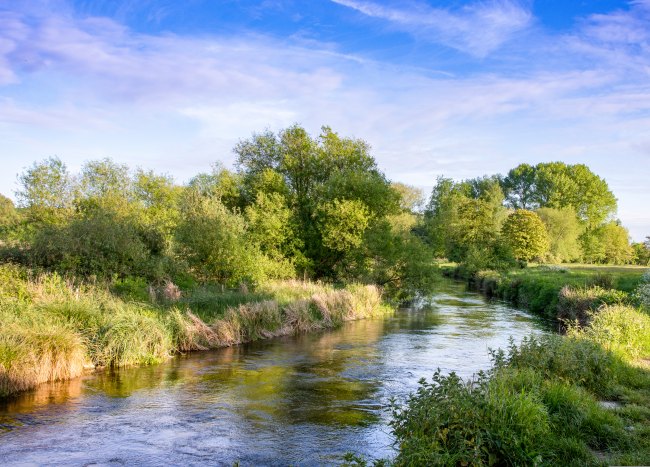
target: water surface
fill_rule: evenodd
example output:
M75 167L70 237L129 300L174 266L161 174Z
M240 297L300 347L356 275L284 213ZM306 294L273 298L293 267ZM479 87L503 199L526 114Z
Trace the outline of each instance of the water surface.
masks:
M420 378L429 378L437 368L467 377L490 366L488 348L506 347L511 336L517 341L532 332L543 332L544 325L530 315L497 302L489 302L455 282L441 282L440 291L414 308L402 309L390 318L352 322L333 332L296 336L179 357L161 365L95 374L67 382L47 384L0 405L0 463L95 465L123 464L150 465L170 464L253 465L305 465L338 463L347 450L375 458L394 455L386 408L390 397L403 398L415 389Z

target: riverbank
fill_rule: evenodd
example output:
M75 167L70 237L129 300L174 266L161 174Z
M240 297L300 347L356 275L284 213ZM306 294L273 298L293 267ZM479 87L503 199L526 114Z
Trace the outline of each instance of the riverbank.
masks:
M227 291L218 286L196 288L182 293L173 283L150 289L143 295L140 287L118 282L114 286L80 283L49 273L33 276L28 269L3 264L0 268L0 397L30 389L43 382L70 379L94 369L158 363L176 353L217 348L284 335L334 328L347 321L378 316L389 312L390 308L382 303L380 291L374 286L351 285L344 289L309 282L293 281L269 282L250 292L244 288L238 291Z
M422 382L419 390L402 405L394 405L392 426L399 448L395 465L646 465L650 464L650 315L637 305L633 290L619 290L633 284L629 277L576 274L569 270L537 268L537 270L502 274L486 271L469 278L473 286L487 295L501 297L561 322L565 334L526 339L523 343L493 353L493 367L489 372L477 374L472 381L463 381L455 375L435 374L431 382ZM454 275L454 271L448 268L447 275Z
M586 324L589 314L603 305L637 305L638 301L634 295L635 290L642 280L645 269L633 267L600 267L596 266L573 268L562 266L542 266L513 270L502 273L490 270L470 272L459 266L446 266L441 268L442 274L448 277L466 281L471 287L489 297L494 297L508 301L519 307L553 320L572 321L578 320L581 324Z

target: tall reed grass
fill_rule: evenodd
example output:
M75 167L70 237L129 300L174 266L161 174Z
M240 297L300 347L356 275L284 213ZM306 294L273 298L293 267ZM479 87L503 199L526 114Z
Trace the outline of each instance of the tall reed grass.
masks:
M0 268L0 397L34 387L42 382L67 379L79 376L86 368L111 367L158 363L175 353L224 347L272 337L334 328L346 321L382 315L391 310L382 303L380 290L372 286L353 285L345 289L337 289L324 284L296 281L272 282L262 285L258 291L226 291L217 286L199 288L176 301L155 304L123 299L112 294L108 286L79 283L55 274L34 274L25 269L3 264Z

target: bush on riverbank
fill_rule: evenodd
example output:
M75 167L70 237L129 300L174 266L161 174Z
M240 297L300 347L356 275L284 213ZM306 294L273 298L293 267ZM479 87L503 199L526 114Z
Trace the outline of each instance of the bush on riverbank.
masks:
M400 451L394 465L553 465L560 464L598 465L605 461L624 464L647 464L650 460L650 413L647 409L650 398L650 372L632 365L620 355L650 355L643 342L630 342L625 353L613 353L602 347L603 342L611 346L617 339L616 334L596 333L603 338L602 342L594 341L591 331L576 331L572 337L551 336L525 339L520 346L512 345L507 352L494 353L495 365L491 371L465 383L453 373L447 376L436 373L431 382L422 381L419 389L403 406L395 404L392 425ZM613 410L598 402L604 399L627 403L623 408ZM602 331L612 327L598 324Z
M112 294L107 286L73 282L53 273L31 276L29 270L4 264L0 269L0 396L31 388L42 382L77 377L88 367L111 367L157 363L177 352L215 348L276 336L332 328L346 321L371 317L385 313L390 309L382 304L380 290L373 286L352 285L343 290L326 285L295 281L271 282L260 287L258 291L223 291L218 287L204 287L196 289L197 298L190 292L175 302L153 304L126 300Z

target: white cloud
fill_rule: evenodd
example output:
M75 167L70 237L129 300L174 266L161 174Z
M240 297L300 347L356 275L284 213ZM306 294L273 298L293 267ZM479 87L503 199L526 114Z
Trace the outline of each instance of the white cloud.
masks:
M433 8L423 3L407 3L406 6L393 7L363 0L331 0L335 3L354 9L367 16L385 20L406 31L422 39L442 44L477 57L485 57L497 49L516 34L529 26L532 19L531 11L518 2L511 0L476 1L456 10L440 8Z
M238 139L269 127L276 130L297 121L314 133L325 123L344 134L368 139L381 166L391 178L429 187L439 174L460 178L504 171L521 162L564 159L571 163L585 162L608 179L621 199L621 215L635 219L634 235L637 239L650 232L647 209L650 194L625 191L626 186L643 186L650 177L647 131L650 112L650 87L646 71L650 63L638 25L642 17L634 10L585 20L574 34L555 38L558 46L540 51L532 48L519 58L522 66L513 71L431 73L414 67L405 68L341 52L334 44L274 39L245 33L237 37L139 34L106 18L79 18L69 14L40 16L20 11L0 16L0 139L3 143L0 192L10 192L16 173L35 160L57 153L72 166L86 159L109 156L121 161L172 173L182 181L218 159L230 162L230 150ZM422 31L479 55L468 37L460 37L470 24L479 29L489 12L521 7L512 2L481 3L484 13L469 10L447 11L451 34L434 25L437 11L426 10L419 19L376 4L339 0L349 5L365 6L373 16L392 15L391 22L423 21ZM490 51L507 41L515 29L500 26L486 35Z

